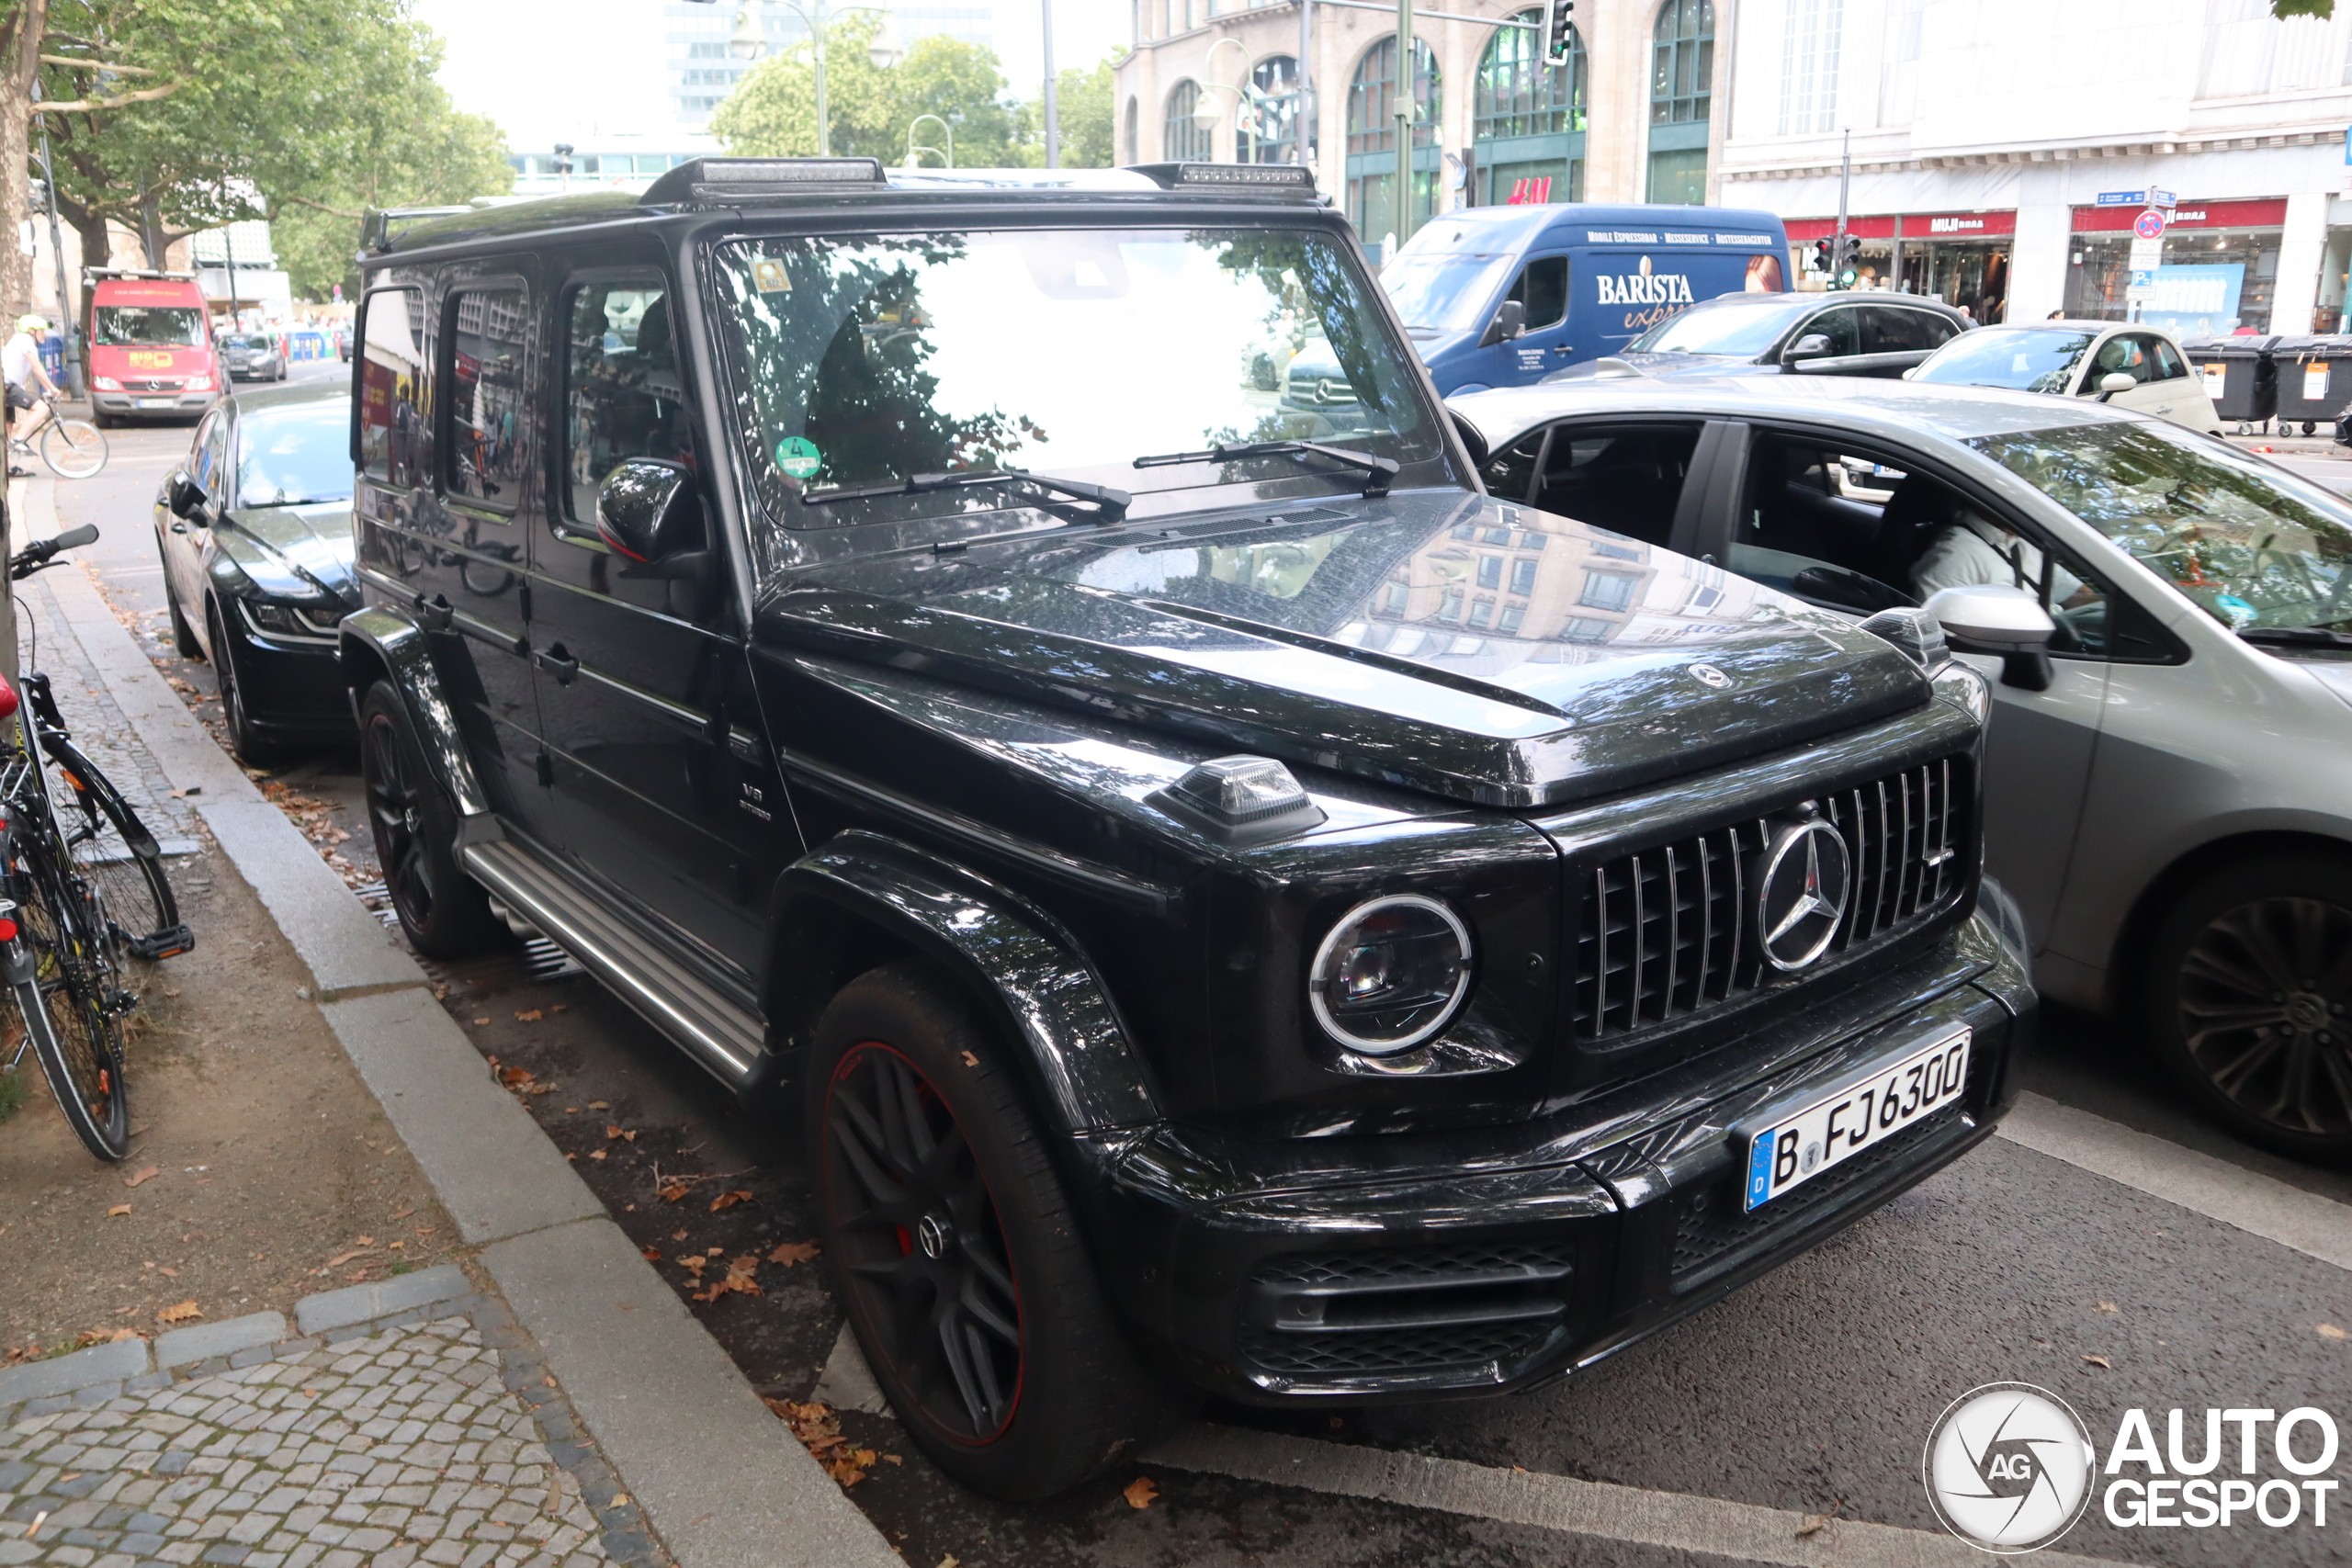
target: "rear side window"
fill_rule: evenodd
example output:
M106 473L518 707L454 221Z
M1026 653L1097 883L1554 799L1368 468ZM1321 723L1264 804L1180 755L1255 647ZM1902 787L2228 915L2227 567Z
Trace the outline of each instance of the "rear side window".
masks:
M421 293L412 288L374 289L364 298L360 320L356 449L353 456L362 474L379 482L404 487L418 484L428 470L429 440L423 410L430 406L426 383L431 335Z
M1953 334L1949 322L1930 312L1902 306L1875 306L1863 309L1863 353L1915 352L1934 349Z
M448 299L441 371L448 389L443 480L448 493L493 511L509 512L516 505L526 468L523 453L528 421L525 405L524 353L528 333L527 298L519 287L456 289Z
M594 522L597 491L603 479L622 459L639 457L691 461L691 441L665 284L657 275L590 282L573 288L567 299L566 465L570 519L583 525Z

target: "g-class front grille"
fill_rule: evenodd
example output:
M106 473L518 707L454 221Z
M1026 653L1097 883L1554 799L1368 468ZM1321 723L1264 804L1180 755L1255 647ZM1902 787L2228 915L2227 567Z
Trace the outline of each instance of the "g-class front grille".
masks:
M1563 1331L1571 1259L1566 1247L1477 1243L1451 1247L1297 1256L1269 1262L1255 1272L1245 1293L1238 1348L1259 1370L1288 1378L1355 1378L1441 1372L1522 1359Z
M1570 1034L1581 1043L1608 1041L1702 1013L1760 986L1765 966L1755 928L1753 871L1773 830L1761 818L1594 864L1574 873L1577 910L1571 997ZM1816 799L1820 811L1845 840L1849 855L1850 886L1847 906L1825 958L1898 934L1925 921L1962 885L1970 784L1965 761L1945 758Z

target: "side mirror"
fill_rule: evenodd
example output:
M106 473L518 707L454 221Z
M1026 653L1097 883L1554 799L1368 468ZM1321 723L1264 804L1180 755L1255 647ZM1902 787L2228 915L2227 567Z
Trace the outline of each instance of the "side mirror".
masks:
M1943 589L1930 596L1922 609L1941 626L1950 647L1958 650L2002 657L2004 683L2025 690L2047 690L2054 674L2047 649L2057 630L2054 622L2035 595L2018 587L1971 584Z
M2131 390L2137 383L2133 377L2125 372L2109 372L2099 378L2098 385L2098 400L2104 402L2117 393Z
M202 524L205 520L200 512L208 498L205 490L185 472L174 473L168 482L166 492L167 509L175 515L184 520Z
M1786 349L1781 357L1783 365L1793 365L1801 361L1829 356L1833 347L1826 333L1813 333L1800 337Z
M1524 303L1517 299L1507 299L1498 308L1495 317L1481 340L1481 346L1487 346L1524 335L1526 312Z
M615 552L632 561L646 564L698 543L699 501L691 474L681 463L633 457L622 461L602 480L595 505L595 532Z

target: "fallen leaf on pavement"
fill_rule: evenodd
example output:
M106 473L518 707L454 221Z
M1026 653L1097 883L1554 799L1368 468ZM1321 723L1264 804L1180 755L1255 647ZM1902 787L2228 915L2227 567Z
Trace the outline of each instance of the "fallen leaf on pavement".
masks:
M674 1241L684 1240L687 1236L688 1233L685 1228L681 1227L672 1234L671 1239Z
M700 1255L684 1255L675 1259L678 1266L695 1276L697 1282L700 1280L701 1271L707 1267L707 1259Z
M601 1147L591 1152L589 1156L591 1160L602 1162L607 1158L607 1151Z
M2100 1301L2095 1303L2095 1310L2103 1314L2115 1314L2120 1310L2116 1304L2110 1302Z
M128 1203L110 1206L107 1211L107 1217L126 1216L131 1213L131 1205Z
M626 1130L617 1125L608 1124L605 1129L608 1141L617 1139L634 1143L639 1135L637 1130Z
M108 1328L95 1328L85 1331L76 1337L74 1342L76 1348L141 1337L138 1330L125 1326Z
M1132 1508L1146 1509L1159 1495L1159 1491L1154 1483L1148 1477L1139 1476L1124 1489L1121 1495Z
M662 1255L657 1248L650 1246L647 1246L640 1248L641 1254L649 1262L658 1263L662 1260Z
M600 1100L588 1101L588 1109L594 1110L605 1110L609 1109L609 1103Z
M160 1174L160 1167L149 1166L123 1179L123 1184L128 1188L135 1188Z
M193 1299L163 1309L158 1314L159 1321L168 1324L179 1324L200 1319L205 1315Z
M669 1202L675 1203L680 1201L690 1193L691 1188L685 1183L673 1179L656 1188L657 1196Z
M616 1493L610 1506L616 1507L629 1506L633 1501L630 1495L624 1492Z
M703 1302L716 1301L720 1295L731 1292L757 1296L764 1293L752 1279L761 1259L754 1256L745 1255L731 1259L723 1277L712 1282L707 1291L695 1294L693 1299Z
M169 798L188 798L201 794L201 785L173 788L167 791Z
M472 1021L476 1026L486 1026L491 1021L489 1018L485 1017L475 1017Z
M325 1269L332 1269L365 1255L373 1248L362 1247L348 1250L328 1259L322 1267Z
M2341 1342L2352 1338L2352 1335L2337 1325L2328 1323L2323 1323L2317 1325L2317 1331L2320 1336L2328 1339Z
M169 1266L159 1266L158 1272L168 1278L177 1278L179 1270Z
M531 1084L537 1076L527 1069L517 1066L501 1066L496 1073L500 1082L509 1087L520 1087Z
M969 1050L966 1050L962 1052L963 1059L967 1066L976 1067L980 1065L977 1055Z
M772 1411L786 1422L795 1436L845 1490L866 1478L866 1471L881 1458L874 1450L856 1447L841 1433L838 1417L830 1405L816 1402L803 1404L771 1396L763 1399Z
M809 1261L819 1255L820 1247L813 1242L782 1242L765 1256L767 1261L789 1267Z
M413 1205L395 1211L390 1217L394 1220L405 1219L413 1215L416 1212Z
M517 1021L533 1022L539 1021L544 1016L542 1010L533 1009L526 1010L515 1010L514 1016Z
M951 1553L943 1556L936 1568L960 1568L959 1561Z
M711 1201L710 1211L715 1213L735 1204L753 1201L753 1195L750 1190L739 1189L721 1193Z
M2095 1354L2085 1354L2080 1358L2083 1362L2112 1371L2112 1364L2106 1357Z

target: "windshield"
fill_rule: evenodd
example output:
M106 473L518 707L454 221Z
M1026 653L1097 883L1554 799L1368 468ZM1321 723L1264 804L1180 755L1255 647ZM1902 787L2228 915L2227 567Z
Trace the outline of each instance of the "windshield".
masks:
M720 334L738 357L742 429L765 510L790 527L820 527L1035 504L1019 487L982 487L802 506L801 496L900 482L917 475L1025 468L1137 493L1296 476L1312 494L1362 480L1283 457L1136 468L1136 457L1258 441L1302 439L1343 445L1409 463L1439 458L1444 448L1420 395L1420 369L1385 332L1342 247L1319 233L1085 230L744 240L719 247L719 290L736 327Z
M1986 387L2042 393L2064 393L2069 386L2075 366L2097 334L2070 330L1982 328L1962 333L1916 369L1912 380Z
M99 345L128 346L202 347L205 342L203 312L196 308L152 306L99 306L95 311L95 343Z
M267 346L266 339L238 335L231 335L220 339L220 346L226 349L263 348Z
M1743 300L1711 308L1704 302L1661 322L1626 346L1628 352L1680 353L1755 356L1771 346L1797 316L1815 308L1815 302L1798 299L1783 303L1758 306Z
M1970 444L2019 475L2157 572L2225 626L2240 631L2256 627L2311 627L2352 632L2352 504L2317 486L2177 426L2137 422L2090 424L1973 438Z
M1511 255L1414 254L1408 250L1394 258L1381 272L1381 281L1408 327L1435 331L1468 331L1480 327L1483 307L1501 284L1514 259Z
M350 410L340 400L324 401L243 413L238 423L237 493L239 506L260 507L348 500L353 492L353 468L349 449Z

